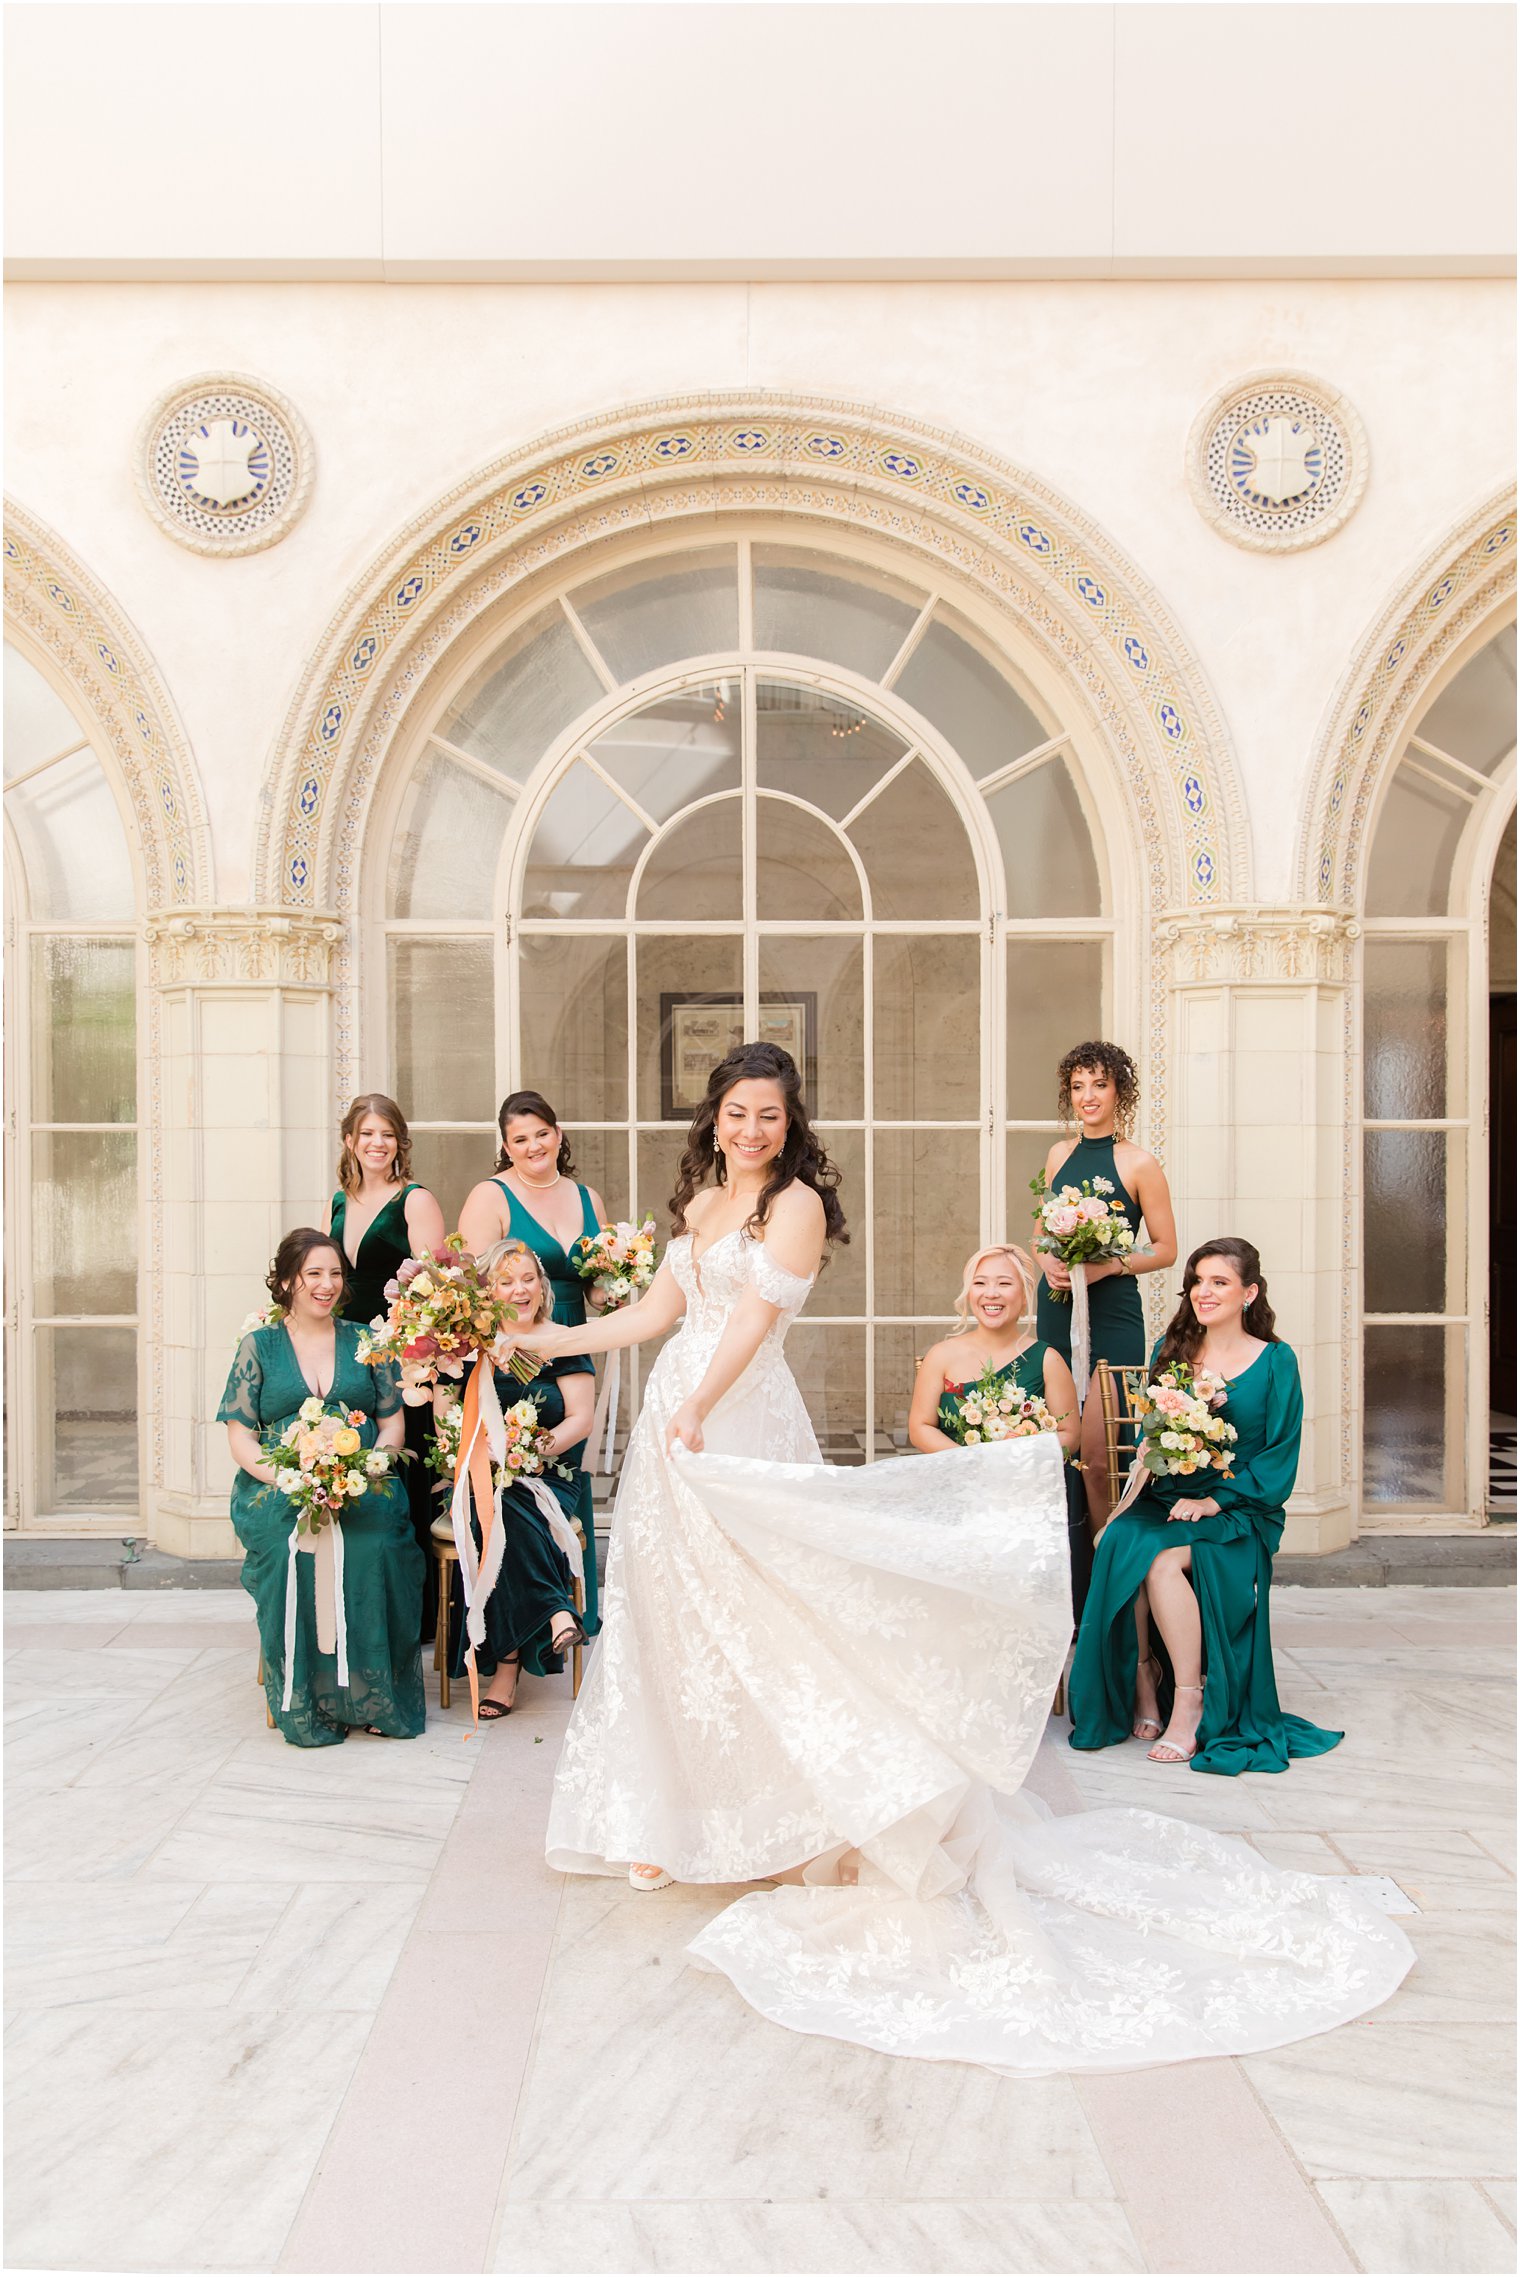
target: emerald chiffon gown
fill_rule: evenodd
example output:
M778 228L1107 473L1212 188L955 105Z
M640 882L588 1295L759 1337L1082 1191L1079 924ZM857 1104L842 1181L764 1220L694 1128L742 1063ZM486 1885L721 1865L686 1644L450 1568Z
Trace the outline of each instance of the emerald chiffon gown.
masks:
M1145 1335L1141 1295L1132 1274L1110 1275L1091 1284L1088 1293L1091 1367L1106 1359L1113 1366L1139 1366L1145 1359ZM1055 1186L1105 1179L1114 1187L1113 1197L1137 1239L1144 1219L1140 1206L1128 1192L1117 1174L1114 1137L1092 1138L1083 1136L1050 1183ZM1036 1327L1038 1336L1056 1349L1070 1367L1073 1308L1068 1291L1057 1295L1041 1272L1036 1298Z
M1091 1575L1092 1543L1080 1473L1069 1461L1065 1466L1068 1547L1070 1558L1073 1621L1081 1619ZM1037 1339L1012 1361L996 1371L997 1378L1009 1378L1022 1394L1044 1397L1044 1366L1049 1344ZM939 1428L953 1437L956 1420L955 1393L969 1389L969 1381L952 1386L948 1384L938 1406Z
M245 1553L241 1579L256 1605L268 1706L285 1738L298 1747L340 1744L351 1726L375 1726L388 1737L411 1738L423 1730L425 1711L418 1619L424 1562L412 1529L405 1490L397 1477L374 1482L343 1516L343 1601L346 1620L349 1684L338 1684L336 1655L318 1649L312 1557L296 1556L297 1614L291 1707L283 1709L288 1546L296 1518L289 1498L237 1468L232 1491L231 1519ZM277 1439L312 1394L283 1323L254 1330L239 1345L218 1412L219 1422L241 1422L267 1445ZM399 1373L391 1364L367 1365L357 1359L359 1329L340 1319L335 1325L334 1377L323 1405L363 1413L360 1435L366 1449L375 1445L377 1426L401 1405Z
M1231 1478L1159 1477L1101 1533L1069 1683L1073 1747L1090 1751L1118 1744L1132 1736L1138 1651L1133 1604L1159 1552L1179 1545L1192 1551L1191 1580L1200 1610L1203 1636L1204 1707L1192 1769L1199 1773L1282 1772L1292 1758L1323 1754L1344 1737L1285 1711L1278 1702L1268 1616L1271 1570L1298 1467L1303 1407L1297 1359L1288 1344L1274 1341L1229 1383L1224 1415L1238 1432ZM1170 1506L1181 1498L1215 1499L1219 1513L1194 1522L1170 1520ZM1171 1665L1152 1610L1152 1648L1162 1663L1161 1714L1167 1718L1174 1686Z
M338 1244L345 1269L344 1318L362 1328L387 1311L386 1287L411 1251L404 1204L417 1182L399 1186L366 1228L352 1257L345 1242L348 1197L341 1188L331 1198L329 1232ZM431 1553L430 1526L436 1510L431 1493L432 1475L424 1461L434 1433L432 1403L406 1406L405 1416L406 1446L414 1459L403 1467L403 1482L413 1530L424 1559L424 1577L420 1606L420 1635L425 1642L432 1636L437 1610L436 1565Z
M553 1295L553 1320L563 1326L578 1328L586 1324L585 1285L558 1241L524 1206L503 1179L496 1180L509 1209L508 1237L524 1242L542 1260ZM568 1515L580 1522L585 1539L585 1611L581 1619L588 1637L596 1634L600 1626L591 1475L580 1467L585 1453L585 1442L568 1450L562 1459L576 1477L573 1498L565 1503ZM600 1228L587 1189L577 1182L584 1235L595 1235ZM560 1362L560 1373L595 1373L595 1363L589 1356L575 1355Z
M575 1613L570 1569L530 1491L519 1483L504 1491L502 1498L503 1558L499 1577L484 1607L486 1638L477 1653L477 1672L486 1681L516 1651L529 1675L560 1672L565 1660L551 1646L552 1621L558 1613ZM583 1372L577 1357L547 1362L530 1384L496 1370L495 1385L503 1410L527 1397L534 1400L545 1428L556 1429L565 1419L565 1404L557 1377ZM456 1568L453 1583L456 1599L451 1630L451 1675L463 1677L465 1647L462 1588ZM578 1516L578 1484L550 1471L543 1480L570 1520ZM481 1535L472 1499L472 1521L478 1551ZM585 1560L589 1575L592 1551L588 1534Z

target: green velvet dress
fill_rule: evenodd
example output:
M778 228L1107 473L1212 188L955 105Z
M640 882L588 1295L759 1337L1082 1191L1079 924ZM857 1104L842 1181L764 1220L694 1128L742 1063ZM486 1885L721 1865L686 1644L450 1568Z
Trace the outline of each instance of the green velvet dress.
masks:
M1114 1366L1143 1364L1145 1353L1143 1308L1139 1289L1131 1274L1108 1275L1088 1287L1091 1366L1104 1359ZM1117 1174L1114 1138L1093 1139L1083 1136L1051 1182L1055 1186L1106 1179L1116 1190L1110 1199L1119 1205L1137 1239L1143 1222L1140 1206L1127 1192ZM1058 1298L1041 1271L1036 1300L1036 1332L1071 1365L1072 1306L1068 1292Z
M1069 1461L1065 1466L1068 1544L1071 1563L1071 1585L1074 1622L1080 1621L1089 1584L1092 1565L1092 1543L1080 1473ZM1038 1339L997 1372L998 1377L1009 1377L1021 1393L1044 1397L1044 1367L1048 1345ZM939 1403L938 1420L941 1428L954 1437L955 1399L948 1383ZM954 1388L963 1392L970 1386L963 1381Z
M329 1230L338 1244L345 1268L344 1317L362 1328L387 1311L386 1286L410 1252L404 1202L417 1184L412 1181L396 1189L362 1234L356 1257L350 1257L344 1240L348 1197L341 1188L331 1198ZM431 1402L405 1407L405 1443L414 1458L402 1471L413 1530L424 1557L424 1581L420 1609L420 1632L424 1641L431 1639L437 1614L437 1567L431 1552L430 1526L437 1509L430 1491L434 1479L424 1460L434 1434Z
M499 1576L485 1607L485 1638L477 1654L477 1673L486 1681L514 1651L520 1652L524 1670L533 1675L558 1673L565 1658L553 1651L550 1640L555 1615L575 1612L570 1569L529 1490L516 1484L502 1493L503 1560ZM527 1396L535 1400L545 1427L555 1429L565 1420L565 1402L557 1378L583 1372L580 1356L549 1361L529 1384L496 1370L495 1386L504 1410ZM456 1567L453 1582L455 1596L451 1675L463 1677L465 1645L462 1587ZM578 1485L549 1472L544 1482L571 1520L579 1517ZM480 1531L472 1499L472 1524L479 1549ZM585 1562L589 1573L592 1552L588 1533Z
M1108 1524L1098 1539L1092 1582L1071 1671L1072 1746L1089 1751L1115 1745L1132 1736L1138 1650L1133 1603L1156 1555L1181 1545L1192 1550L1191 1580L1199 1604L1203 1638L1204 1705L1192 1770L1203 1773L1282 1772L1293 1757L1323 1754L1344 1737L1282 1710L1275 1685L1269 1618L1271 1567L1298 1467L1303 1407L1298 1364L1289 1345L1275 1341L1230 1382L1224 1414L1237 1430L1232 1479L1167 1477L1148 1485L1131 1508ZM1212 1498L1221 1505L1217 1514L1195 1522L1169 1520L1170 1506L1183 1498ZM1163 1670L1161 1709L1168 1718L1174 1678L1153 1611L1150 1634Z
M564 1327L584 1327L587 1317L584 1283L556 1238L526 1209L504 1180L497 1178L496 1182L509 1205L508 1237L524 1242L543 1262L553 1293L553 1320ZM599 1620L591 1473L579 1468L586 1450L584 1443L567 1451L562 1459L578 1477L573 1500L565 1504L569 1514L581 1522L586 1542L585 1573L586 1608L582 1621L588 1636L598 1633ZM600 1228L585 1187L576 1183L581 1202L583 1234L594 1235ZM561 1372L595 1372L595 1362L587 1355L575 1355L560 1362Z
M375 1725L388 1736L407 1739L423 1731L425 1712L418 1615L424 1563L413 1533L404 1488L395 1477L373 1484L343 1517L344 1596L350 1681L345 1689L338 1685L336 1656L318 1650L311 1557L298 1555L295 1663L291 1709L283 1710L288 1545L295 1518L289 1499L277 1488L263 1484L238 1467L232 1491L231 1519L245 1552L241 1580L256 1604L268 1705L286 1739L296 1746L338 1745L352 1726ZM271 1444L312 1394L283 1324L251 1331L238 1348L218 1412L219 1422L239 1422ZM335 1324L335 1371L326 1406L362 1411L361 1437L366 1448L375 1444L377 1425L400 1406L399 1374L391 1365L369 1366L357 1360L358 1327L340 1319Z

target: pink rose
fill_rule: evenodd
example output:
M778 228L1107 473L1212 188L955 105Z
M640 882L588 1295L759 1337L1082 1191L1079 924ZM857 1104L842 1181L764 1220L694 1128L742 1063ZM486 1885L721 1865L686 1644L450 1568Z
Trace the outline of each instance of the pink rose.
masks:
M1065 1239L1075 1234L1081 1221L1077 1209L1069 1207L1063 1207L1052 1214L1047 1222L1051 1233L1059 1239Z

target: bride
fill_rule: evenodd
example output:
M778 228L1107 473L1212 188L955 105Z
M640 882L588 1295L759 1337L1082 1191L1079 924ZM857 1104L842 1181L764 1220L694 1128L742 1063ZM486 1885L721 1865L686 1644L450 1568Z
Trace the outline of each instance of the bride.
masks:
M828 1244L847 1239L834 1170L809 1126L795 1062L776 1046L744 1044L714 1070L681 1161L673 1237L651 1288L637 1304L578 1330L542 1325L518 1340L547 1356L606 1351L678 1330L656 1360L630 1445L614 1517L603 1636L573 1713L556 1779L545 1854L563 1872L623 1873L639 1888L772 1881L720 1912L689 1949L775 2022L896 2053L979 2062L1009 2073L1112 2069L1269 2048L1326 2030L1385 2001L1414 1960L1403 1934L1345 1883L1273 1870L1242 1842L1146 1811L1107 1808L1057 1819L1023 1789L1070 1639L1065 1504L1060 1450L1050 1435L852 1469L825 1467L782 1347Z

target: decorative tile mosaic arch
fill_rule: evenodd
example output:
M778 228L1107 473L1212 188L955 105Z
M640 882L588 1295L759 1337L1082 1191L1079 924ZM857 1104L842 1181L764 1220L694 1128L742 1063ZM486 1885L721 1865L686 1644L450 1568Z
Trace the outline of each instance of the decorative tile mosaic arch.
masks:
M49 656L98 722L117 762L133 811L147 910L190 906L213 899L210 842L190 748L145 650L119 608L48 528L8 500L5 508L4 585L6 617Z
M474 477L411 526L346 600L302 682L275 755L268 808L275 821L259 845L260 899L290 907L354 907L359 827L386 750L425 670L502 594L585 546L678 517L796 512L886 538L981 594L1031 632L1080 688L1129 783L1146 852L1153 911L1228 903L1246 891L1247 833L1232 752L1207 685L1155 595L1099 527L1028 475L981 453L963 439L851 405L761 396L706 396L650 404L561 432Z
M1399 755L1407 728L1434 673L1475 628L1507 611L1515 590L1519 527L1513 490L1490 499L1458 523L1400 587L1360 647L1337 694L1314 758L1299 854L1299 883L1303 900L1355 911L1360 906L1367 841L1366 823L1382 780Z

